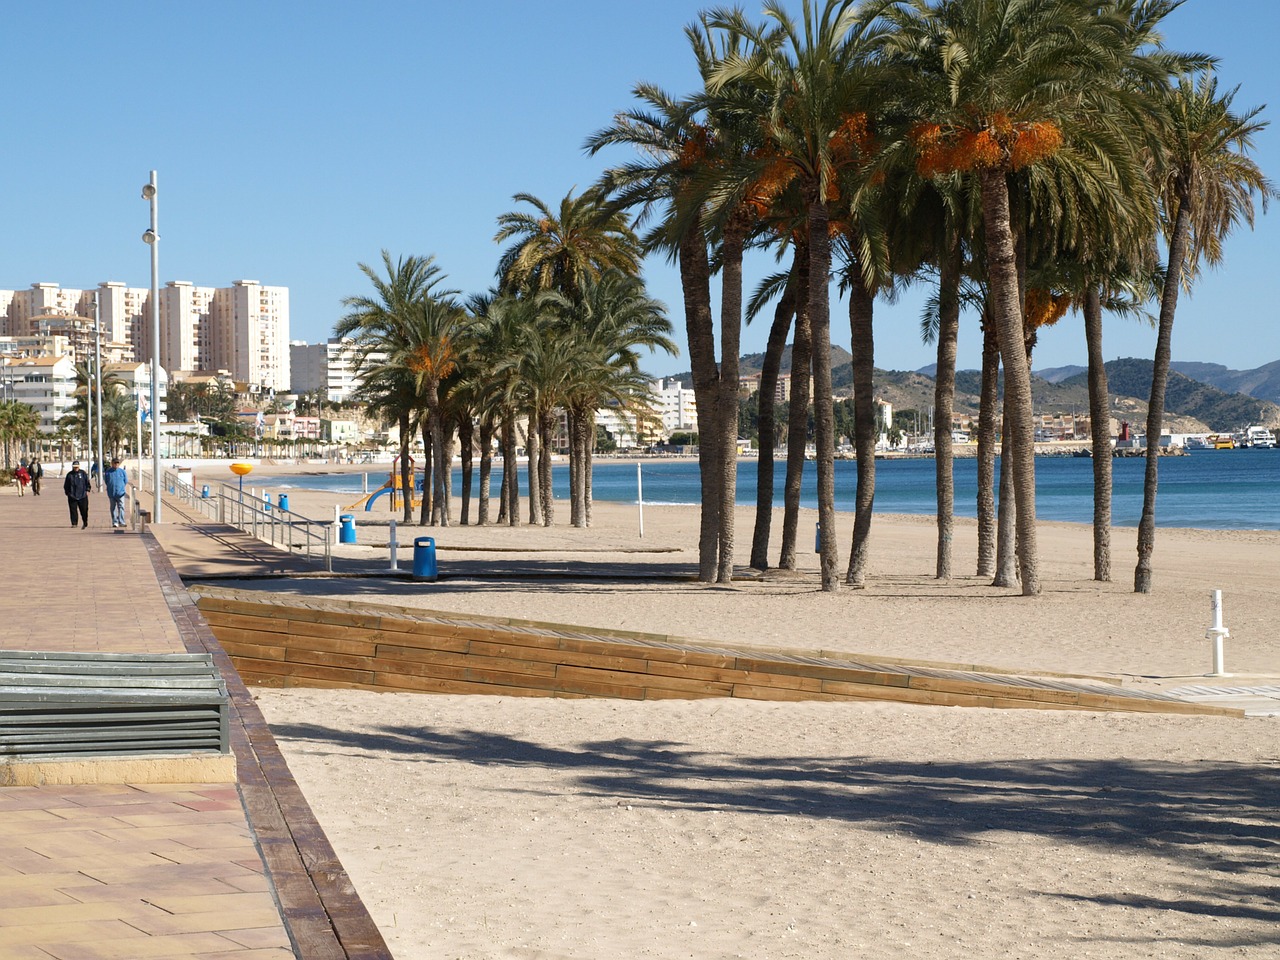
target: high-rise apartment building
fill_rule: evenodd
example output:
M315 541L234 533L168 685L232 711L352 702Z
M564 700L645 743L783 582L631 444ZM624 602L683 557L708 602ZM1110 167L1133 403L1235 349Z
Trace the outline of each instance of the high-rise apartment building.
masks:
M238 280L227 288L199 287L188 281L171 281L159 291L160 335L158 363L168 371L228 371L234 379L263 389L283 392L289 390L289 288L266 286L251 280ZM96 299L104 354L125 361L150 361L153 353L150 288L131 288L118 281L107 281L90 290L64 289L53 283L35 283L28 290L0 291L0 336L22 337L58 334L69 337L79 362L81 355L84 329L92 330Z
M328 402L336 403L349 401L360 381L356 369L356 352L355 341L349 338L330 338L327 342L314 344L297 341L290 342L291 392L299 394L321 391ZM370 358L376 362L380 355Z

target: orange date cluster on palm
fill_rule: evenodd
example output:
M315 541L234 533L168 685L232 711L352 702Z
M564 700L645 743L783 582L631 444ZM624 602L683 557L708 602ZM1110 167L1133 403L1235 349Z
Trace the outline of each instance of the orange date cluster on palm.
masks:
M995 168L1017 170L1054 155L1064 143L1061 129L1051 121L1013 121L1005 114L997 113L985 123L973 128L948 128L936 123L920 124L911 132L918 151L917 170L925 177Z

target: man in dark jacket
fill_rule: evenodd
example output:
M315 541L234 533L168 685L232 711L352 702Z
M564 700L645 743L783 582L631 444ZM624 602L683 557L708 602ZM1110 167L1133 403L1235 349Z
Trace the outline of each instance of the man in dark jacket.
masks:
M72 528L76 526L78 516L83 530L87 528L90 482L88 475L81 468L78 460L72 463L71 471L67 475L64 481L64 492L68 500Z

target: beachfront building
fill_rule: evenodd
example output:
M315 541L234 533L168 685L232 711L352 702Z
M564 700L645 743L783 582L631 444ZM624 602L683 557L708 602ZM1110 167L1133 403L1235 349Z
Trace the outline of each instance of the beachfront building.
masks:
M290 358L291 392L298 395L319 393L330 403L349 402L361 382L357 370L356 342L350 338L331 338L322 343L312 344L301 341L292 341L289 346ZM375 363L384 358L381 354L373 354L369 359Z
M52 357L0 358L0 397L26 404L35 410L39 417L39 431L48 435L56 433L61 419L73 409L76 386L75 377L75 364L70 356Z
M697 410L695 394L692 389L683 387L682 382L675 379L666 378L650 383L651 404L662 425L662 437L668 437L675 432L697 432Z
M237 280L229 287L200 287L187 280L170 281L159 292L160 338L157 361L164 369L178 371L228 371L235 380L250 385L251 391L289 391L289 300L287 287L265 286L254 280ZM0 336L20 338L63 336L79 363L86 359L96 336L95 309L100 327L104 359L112 362L151 361L153 354L150 288L133 288L117 281L105 281L93 289L61 288L57 283L37 282L26 290L0 290Z

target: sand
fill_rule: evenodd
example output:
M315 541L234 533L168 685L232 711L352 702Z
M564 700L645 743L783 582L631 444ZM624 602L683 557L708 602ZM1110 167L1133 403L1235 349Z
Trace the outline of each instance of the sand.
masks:
M649 703L262 689L257 696L304 791L397 957L533 958L660 957L1280 957L1276 722L857 704L786 704L722 701ZM1073 524L1039 524L1044 595L1030 600L972 577L977 535L970 521L957 525L955 579L934 581L932 518L877 517L868 589L819 593L810 514L801 523L801 571L707 586L680 579L621 580L607 573L696 562L696 509L646 507L641 541L635 507L598 504L590 531L568 529L565 504L554 528L435 527L441 570L489 556L496 575L427 585L373 580L257 583L256 587L448 610L634 629L719 640L1111 676L1136 685L1169 688L1202 680L1210 665L1208 591L1224 590L1227 666L1239 684L1280 684L1280 532L1159 531L1153 594L1131 593L1134 530L1115 530L1115 583L1092 582L1090 530ZM583 564L589 579L510 580L496 573L510 556ZM356 517L361 541L349 554L386 557L386 511ZM336 497L292 490L292 510L329 517ZM737 555L746 562L753 511L739 510ZM844 517L840 539L846 554L852 518Z

